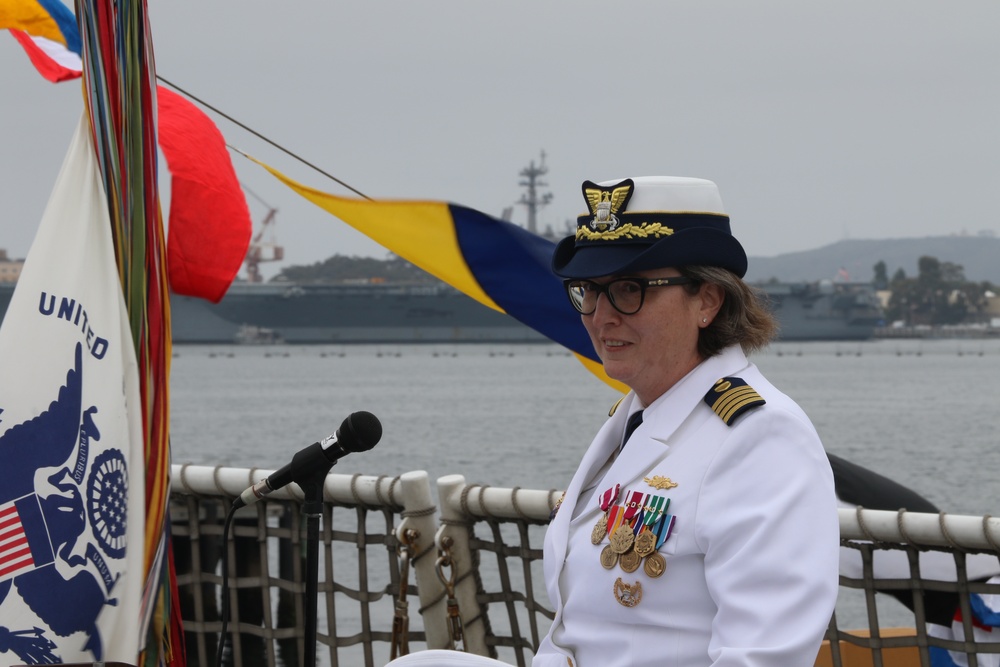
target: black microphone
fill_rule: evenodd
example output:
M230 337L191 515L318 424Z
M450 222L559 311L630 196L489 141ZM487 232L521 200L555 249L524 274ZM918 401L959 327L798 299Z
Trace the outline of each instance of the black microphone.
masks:
M349 453L370 450L378 443L382 435L382 427L379 419L369 412L362 411L353 413L346 418L334 434L301 450L294 455L291 462L245 490L233 503L233 509L253 504L272 492L298 480L302 475L311 476L322 466L327 468Z

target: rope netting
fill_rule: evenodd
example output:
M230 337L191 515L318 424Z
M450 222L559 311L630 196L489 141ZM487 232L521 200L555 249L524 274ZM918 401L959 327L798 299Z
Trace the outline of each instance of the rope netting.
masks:
M299 500L277 496L238 510L227 545L222 545L223 525L234 495L221 487L213 493L178 491L176 484L171 501L172 536L178 571L178 589L190 664L213 665L221 628L222 548L228 549L230 618L223 655L224 663L246 667L293 667L303 663L306 553L306 523ZM372 505L359 497L349 502L324 501L319 549L317 657L320 664L349 667L382 665L388 661L393 631L394 601L400 589L399 544L394 531L404 509L388 492ZM409 624L410 642L424 642L421 619L417 615ZM413 582L409 582L408 592L418 592Z
M383 665L393 656L429 648L456 648L526 667L554 618L543 583L542 544L550 513L557 503L558 492L469 485L458 475L438 479L439 508L434 506L425 472L393 478L331 475L326 486L320 543L318 659L330 667ZM856 510L841 510L841 596L816 663L817 667L897 666L902 665L992 667L1000 666L1000 547L1000 521L990 518ZM295 486L239 511L228 545L231 618L223 655L229 665L295 667L303 661L303 618L306 529ZM217 470L179 476L176 466L170 516L189 661L196 665L211 665L221 629L222 546L223 523L232 500L260 471Z

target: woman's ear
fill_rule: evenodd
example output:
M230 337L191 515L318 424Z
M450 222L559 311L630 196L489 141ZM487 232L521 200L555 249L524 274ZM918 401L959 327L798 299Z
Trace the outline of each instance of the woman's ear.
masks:
M721 308L725 298L725 293L722 287L718 284L706 282L702 284L698 294L701 301L700 316L702 322L706 324L712 322Z

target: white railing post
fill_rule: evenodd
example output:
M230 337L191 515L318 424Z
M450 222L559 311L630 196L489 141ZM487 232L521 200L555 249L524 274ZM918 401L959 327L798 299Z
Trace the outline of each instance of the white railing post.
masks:
M426 471L412 471L400 475L403 507L403 517L396 531L397 538L405 544L405 531L412 530L416 532L416 540L413 549L412 570L419 593L419 601L428 648L445 648L451 643L447 620L443 611L444 587L436 573L437 550L434 543L437 526L436 511L433 501L429 477ZM411 617L418 610L410 609Z
M441 506L441 524L435 541L440 549L445 538L450 539L449 552L453 562L451 570L455 582L454 589L462 623L463 639L463 646L466 652L485 656L489 656L489 650L486 643L485 622L481 617L482 611L476 597L476 580L472 570L472 555L468 537L470 525L474 518L460 512L460 498L465 485L465 476L455 474L439 478L437 482L439 499ZM447 621L446 605L441 608L443 618Z

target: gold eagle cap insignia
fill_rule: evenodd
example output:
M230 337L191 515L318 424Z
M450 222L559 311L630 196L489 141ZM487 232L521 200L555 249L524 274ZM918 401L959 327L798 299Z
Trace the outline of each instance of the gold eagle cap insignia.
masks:
M657 475L652 477L645 477L643 481L652 487L659 490L668 490L677 487L677 483L673 482L670 478Z
M583 183L583 192L593 217L590 223L592 229L599 232L612 231L618 227L620 223L618 215L625 207L634 189L634 183L630 178L616 185L606 188L589 181Z

